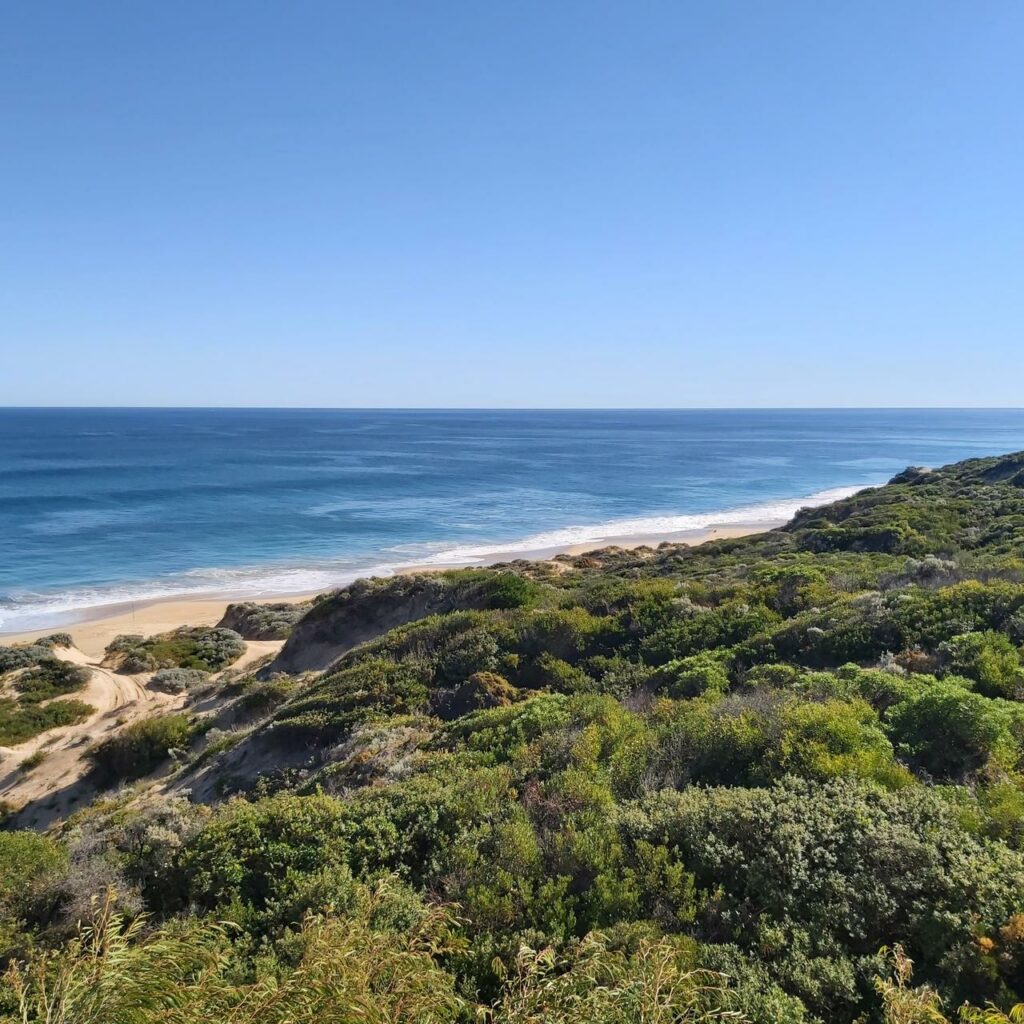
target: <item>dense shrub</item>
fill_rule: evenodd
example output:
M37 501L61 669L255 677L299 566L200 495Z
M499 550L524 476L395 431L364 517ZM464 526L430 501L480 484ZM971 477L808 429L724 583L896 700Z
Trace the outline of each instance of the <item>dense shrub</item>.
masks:
M48 656L40 659L35 665L14 677L11 684L23 703L36 703L79 690L89 681L89 669Z
M540 597L541 589L537 584L521 575L510 572L503 572L490 575L484 583L483 590L485 595L484 606L488 608L499 609L526 608L536 604Z
M1016 697L1024 684L1024 675L1018 650L1005 634L990 630L956 635L941 646L941 653L947 658L952 671L976 681L979 691L991 697Z
M1009 754L1012 749L1011 725L1012 719L1008 709L953 681L944 681L929 688L893 708L888 714L889 730L898 748L912 764L938 779L962 779L979 770L1002 750Z
M189 716L182 714L170 714L140 720L122 728L89 750L89 756L100 775L107 780L131 780L150 773L168 758L172 751L186 748L196 733L196 725Z
M264 604L251 602L229 604L218 628L232 630L247 640L284 640L290 635L294 626L311 607L311 602L285 602Z
M699 790L659 795L622 819L629 832L677 846L699 885L715 891L701 915L702 934L743 945L777 965L776 973L826 1019L848 1018L860 997L858 962L868 962L886 942L901 941L931 977L943 977L950 986L978 984L973 970L982 968L975 936L996 930L1024 905L1024 861L1020 854L976 841L960 827L942 800L918 790L887 794L842 780L818 788L806 783L787 783L768 790Z
M0 697L0 745L16 745L50 729L76 724L88 718L95 710L91 705L76 699L50 701L46 704L26 703Z
M1024 729L1020 648L1024 636L1024 455L900 474L893 483L799 515L785 529L693 547L597 551L549 565L528 563L358 582L313 604L264 678L229 680L202 724L173 715L121 729L93 751L97 784L148 773L209 724L209 744L170 784L216 804L227 791L250 793L209 809L142 785L79 812L55 837L56 858L38 887L18 865L48 851L12 852L14 884L0 876L0 920L10 951L31 961L9 975L36 1008L41 984L62 976L115 977L119 963L138 974L126 991L158 1000L153 1023L167 1019L156 992L171 992L196 1020L237 1010L274 1023L273 997L290 1019L479 1020L517 1024L711 1020L730 1010L754 1024L940 1024L953 1019L1002 1023L1024 993ZM224 663L220 649L241 642L188 629L157 637L120 639L109 660L170 669L155 685ZM0 650L6 673L0 715L55 714L53 651L40 644ZM99 953L61 941L109 885L120 912L157 915L123 945L108 930ZM275 628L272 615L239 605L239 629ZM84 1001L73 1019L114 1019L121 1006Z
M335 673L329 674L315 684L301 691L294 700L284 705L272 719L278 734L288 737L299 735L323 741L339 739L358 723L380 719L388 715L405 714L426 711L429 700L429 669L416 662L396 664L386 660L371 658Z
M208 673L197 669L172 668L170 669L162 669L154 673L149 682L149 687L163 693L176 694L193 689L208 681Z
M52 657L52 652L49 647L37 642L32 644L13 646L0 646L0 674L36 665L41 660Z
M791 774L823 782L838 777L864 778L891 788L909 784L911 775L895 761L893 750L873 710L865 702L841 700L806 701L770 691L752 691L721 701L693 701L679 708L661 740L655 767L665 782L678 787L690 782L739 786L765 785Z
M456 718L478 709L507 706L520 698L520 692L501 676L491 672L479 672L472 675L461 685L451 690L441 691L434 696L434 711L441 719L450 720Z
M237 633L230 629L195 627L183 627L171 632L148 638L136 635L121 635L115 638L107 648L108 662L125 672L144 672L177 667L215 673L239 658L245 651L245 643Z
M709 693L724 693L729 687L728 659L710 652L703 653L671 661L661 667L654 678L657 684L673 697L694 697Z

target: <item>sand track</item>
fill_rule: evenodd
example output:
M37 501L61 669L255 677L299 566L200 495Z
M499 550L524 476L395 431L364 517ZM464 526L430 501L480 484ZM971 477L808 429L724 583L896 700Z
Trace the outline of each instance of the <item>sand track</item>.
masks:
M90 747L111 732L130 722L158 711L183 706L186 696L162 694L147 687L149 673L136 675L120 674L103 667L77 648L60 648L55 653L62 659L87 668L91 674L84 688L69 696L91 705L95 711L85 720L77 724L47 731L16 746L0 748L0 799L15 807L23 808L15 823L22 827L40 827L73 811L93 794L86 777L90 765L85 755ZM23 771L19 766L38 751L46 756L38 766Z
M178 710L188 703L188 694L164 694L148 687L152 673L121 674L103 666L101 660L74 647L56 649L57 657L88 669L91 676L83 689L69 695L90 705L95 709L87 719L75 725L50 730L13 747L0 747L0 800L20 809L14 821L15 827L42 828L84 806L97 794L88 776L90 765L86 755L89 748L113 732L132 722L159 712ZM282 641L247 641L245 653L228 668L232 671L244 671L261 658L275 654L282 646ZM19 767L26 759L40 751L46 755L38 766L25 770Z

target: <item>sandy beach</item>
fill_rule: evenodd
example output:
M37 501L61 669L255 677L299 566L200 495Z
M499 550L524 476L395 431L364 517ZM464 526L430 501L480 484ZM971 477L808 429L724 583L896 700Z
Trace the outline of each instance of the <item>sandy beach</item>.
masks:
M191 599L159 601L140 603L133 607L97 609L97 617L62 625L55 625L42 629L11 634L0 634L0 643L8 645L28 641L57 632L67 632L72 635L76 648L92 658L99 658L115 636L122 634L139 634L145 636L166 632L180 626L213 626L222 618L228 604L245 598L209 597ZM311 599L312 594L259 597L258 601L295 602Z
M211 626L220 621L229 603L247 600L263 603L278 602L296 603L309 600L316 594L250 595L211 595L187 599L172 599L95 609L94 617L87 612L64 625L54 624L42 629L0 635L0 643L9 644L25 642L60 631L71 633L77 649L92 658L101 657L107 645L119 634L139 634L148 636L168 631L180 626ZM656 536L631 536L603 538L597 541L555 548L526 551L498 552L481 561L472 563L411 565L395 568L395 574L403 574L502 563L518 559L545 560L560 555L577 555L613 546L625 548L656 547L663 542L697 545L710 541L738 537L766 531L784 523L729 524Z

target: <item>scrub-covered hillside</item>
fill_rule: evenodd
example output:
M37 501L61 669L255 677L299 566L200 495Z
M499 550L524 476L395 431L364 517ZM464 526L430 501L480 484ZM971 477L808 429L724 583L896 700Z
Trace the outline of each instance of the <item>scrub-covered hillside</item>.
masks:
M0 954L9 965L0 1019L78 1021L292 1021L697 1022L1005 1021L1024 988L1024 454L901 473L888 485L800 515L781 531L689 548L678 545L358 583L312 604L272 662L222 682L167 721L151 717L95 755L107 795L48 833L0 832Z

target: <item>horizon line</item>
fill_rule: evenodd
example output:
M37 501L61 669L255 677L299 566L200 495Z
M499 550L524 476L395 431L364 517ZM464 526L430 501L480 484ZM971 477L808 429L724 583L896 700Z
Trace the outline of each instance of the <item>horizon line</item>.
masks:
M0 405L0 412L17 411L219 411L316 412L710 412L753 411L776 412L802 411L813 412L846 411L1024 411L1024 406L949 405L887 405L773 406L769 405L739 406L718 405L700 406L488 406L482 405L450 406L344 406L288 405L284 406L262 405L97 405Z

